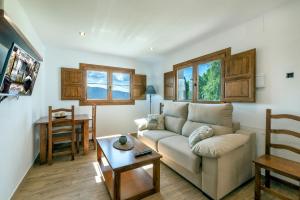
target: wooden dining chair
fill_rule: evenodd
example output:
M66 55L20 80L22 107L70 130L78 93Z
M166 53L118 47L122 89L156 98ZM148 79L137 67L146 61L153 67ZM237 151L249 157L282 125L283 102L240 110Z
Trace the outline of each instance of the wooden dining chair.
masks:
M93 105L92 108L92 120L91 127L89 127L89 134L93 135L92 136L92 139L94 147L95 150L96 148L96 109L97 109L96 105ZM83 137L83 130L84 129L80 128L76 130L76 140L77 152L79 153L80 144L80 140L79 136L81 135L81 140Z
M52 164L52 160L54 156L69 155L71 155L71 159L74 160L75 152L75 128L74 111L74 107L73 105L71 109L59 108L61 109L52 109L52 106L49 106L49 112L48 133L48 164ZM63 144L69 143L71 147L67 149L69 150L61 151L57 151L54 147L59 143L65 143ZM68 117L62 118L57 118L57 119L54 117L55 113L59 113L60 112L65 112L67 116Z
M276 114L278 115L271 114L271 110L267 108L266 113L266 131L265 150L265 154L260 157L254 161L255 165L255 199L259 200L261 195L261 190L271 194L280 198L281 199L290 199L281 193L275 191L275 190L271 189L270 180L271 177L270 174L271 171L298 181L300 181L300 163L295 161L284 158L277 156L271 155L271 148L275 148L287 150L295 153L300 155L300 149L285 144L271 143L271 134L283 134L294 137L296 139L300 139L300 133L293 131L285 129L272 129L271 125L272 119L288 119L293 120L300 121L300 116L291 115L287 114ZM263 186L261 183L261 168L265 169L265 183ZM298 199L300 200L300 190L299 193Z

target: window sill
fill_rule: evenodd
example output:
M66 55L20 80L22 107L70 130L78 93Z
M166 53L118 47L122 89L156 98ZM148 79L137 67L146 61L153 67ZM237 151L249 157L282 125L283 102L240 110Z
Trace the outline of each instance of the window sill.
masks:
M112 105L135 105L135 100L121 100L107 101L91 100L87 101L85 100L81 100L80 102L80 106L95 105L109 105L107 106Z

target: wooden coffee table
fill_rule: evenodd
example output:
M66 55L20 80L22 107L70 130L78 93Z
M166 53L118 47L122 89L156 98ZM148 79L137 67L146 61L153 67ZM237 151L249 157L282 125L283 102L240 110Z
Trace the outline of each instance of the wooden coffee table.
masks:
M124 199L140 199L160 191L160 161L161 155L154 151L150 154L136 158L135 159L134 153L149 148L144 144L131 136L127 135L128 139L132 141L135 145L133 149L128 151L124 151L118 150L113 147L113 143L119 138L117 137L103 138L97 138L97 157L101 170L105 184L109 192L111 199L115 200ZM149 164L153 164L153 176L151 177L142 167Z

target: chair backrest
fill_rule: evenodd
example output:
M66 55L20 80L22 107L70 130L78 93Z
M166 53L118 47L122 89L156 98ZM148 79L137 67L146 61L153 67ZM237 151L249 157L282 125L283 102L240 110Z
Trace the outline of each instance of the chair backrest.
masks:
M75 133L75 121L74 106L71 107L71 109L59 108L61 109L52 109L52 106L49 106L49 110L48 115L49 119L48 120L48 134L58 134L62 133L69 132ZM59 113L60 112L65 112L67 116L63 118L56 118L52 115L55 115L55 113Z
M96 133L96 105L93 105L92 108L92 129L93 133Z
M163 109L164 105L163 103L160 103L159 114L162 114L163 113Z
M265 150L265 154L270 155L270 149L273 148L283 149L291 151L295 153L300 154L300 149L290 146L283 144L277 144L271 143L271 134L282 134L289 135L295 137L300 138L300 133L293 131L285 129L272 129L271 127L271 123L272 119L288 119L295 120L300 122L300 116L293 115L287 114L277 114L275 115L271 113L271 109L267 109L266 112L266 138L265 143L266 141Z

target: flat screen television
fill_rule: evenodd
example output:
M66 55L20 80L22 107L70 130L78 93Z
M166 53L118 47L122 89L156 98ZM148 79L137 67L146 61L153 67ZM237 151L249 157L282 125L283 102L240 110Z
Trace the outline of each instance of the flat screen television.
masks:
M4 93L18 95L31 95L34 87L35 81L37 77L40 65L40 63L26 52L17 45L18 44L13 43L7 54L0 76L0 93Z
M3 69L6 59L9 49L9 48L6 47L0 43L0 79L1 77L2 69Z

